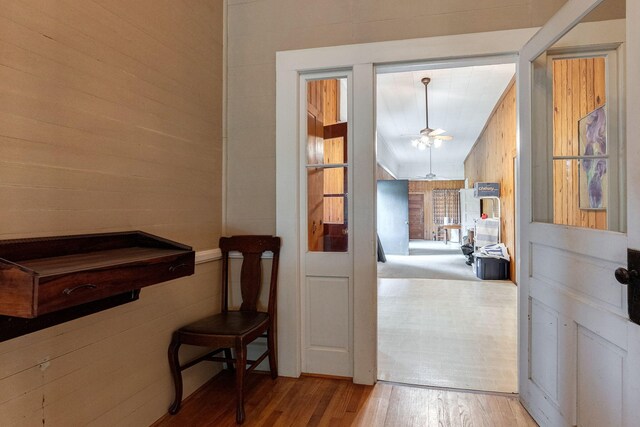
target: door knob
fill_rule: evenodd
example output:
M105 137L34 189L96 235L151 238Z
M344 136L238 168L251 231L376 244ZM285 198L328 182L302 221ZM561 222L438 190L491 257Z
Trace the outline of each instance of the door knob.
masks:
M635 270L628 271L626 268L621 267L616 269L614 274L617 281L622 284L628 285L633 280L638 279L638 272Z
M615 276L618 282L628 285L627 288L627 295L629 319L633 322L640 325L640 274L637 272L640 271L640 250L628 249L627 252L628 263L627 268L619 267L615 272Z

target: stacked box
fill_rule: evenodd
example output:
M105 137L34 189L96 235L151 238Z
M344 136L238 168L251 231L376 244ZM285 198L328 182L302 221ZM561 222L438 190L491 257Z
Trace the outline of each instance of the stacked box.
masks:
M509 280L509 267L510 261L498 258L486 257L475 255L474 272L479 279L486 280Z

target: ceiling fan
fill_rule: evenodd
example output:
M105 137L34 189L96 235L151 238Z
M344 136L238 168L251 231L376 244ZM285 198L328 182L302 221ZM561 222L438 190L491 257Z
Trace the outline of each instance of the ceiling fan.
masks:
M429 146L429 173L422 177L420 178L427 180L435 180L440 178L437 178L436 174L432 173L432 146Z
M440 146L442 141L452 140L454 138L449 135L442 135L447 132L441 128L433 129L429 127L428 100L428 85L431 80L428 76L421 79L421 81L425 87L425 128L421 130L417 138L412 140L411 142L413 146L421 150L435 146L436 148Z

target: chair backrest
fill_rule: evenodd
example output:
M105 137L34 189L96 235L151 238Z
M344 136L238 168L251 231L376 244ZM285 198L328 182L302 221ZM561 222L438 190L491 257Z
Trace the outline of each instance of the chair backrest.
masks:
M270 279L268 306L268 311L271 316L275 316L279 254L281 242L280 237L264 235L240 235L229 237L221 237L219 243L222 254L223 265L222 272L222 312L228 311L229 263L229 253L233 251L240 252L243 256L240 279L242 300L240 311L248 311L253 312L257 311L257 305L262 279L261 259L264 253L269 251L273 253L272 265Z

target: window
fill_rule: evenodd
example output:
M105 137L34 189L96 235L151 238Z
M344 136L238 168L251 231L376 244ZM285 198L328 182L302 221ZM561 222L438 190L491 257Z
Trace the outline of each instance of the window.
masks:
M348 248L348 127L346 115L346 79L307 80L307 128L306 149L308 250L319 252L346 252Z

